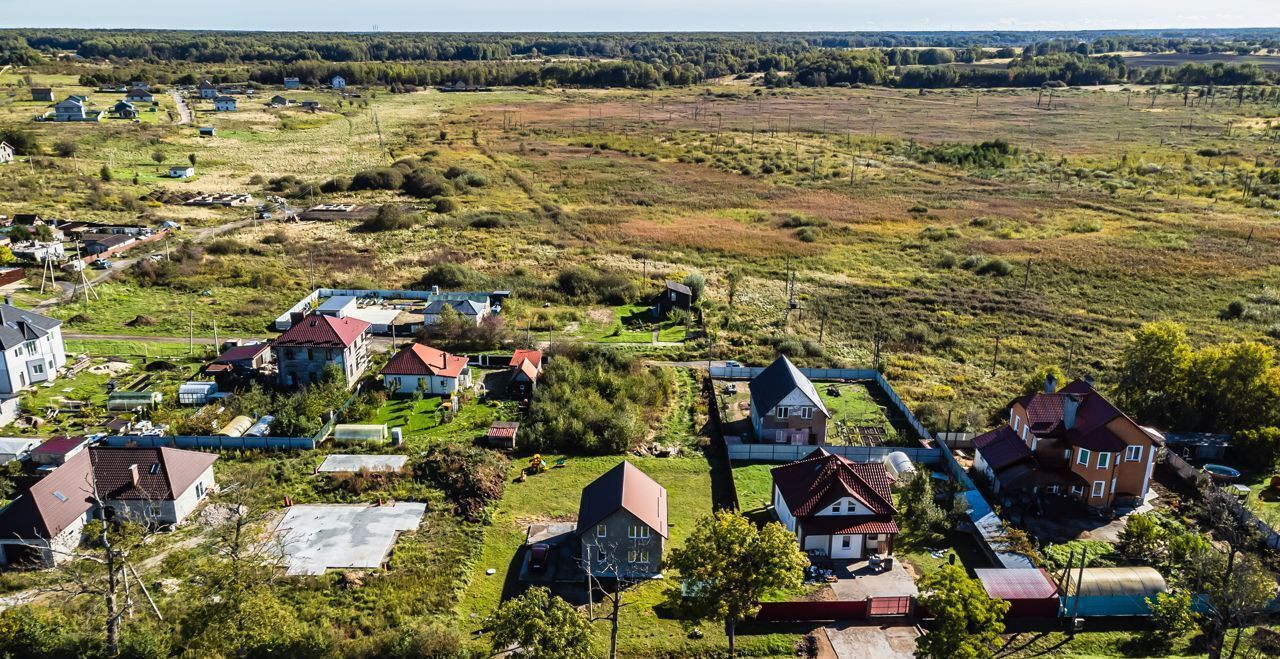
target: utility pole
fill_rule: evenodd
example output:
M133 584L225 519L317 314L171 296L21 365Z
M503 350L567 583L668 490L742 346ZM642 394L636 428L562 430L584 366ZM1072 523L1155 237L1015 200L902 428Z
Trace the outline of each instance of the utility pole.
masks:
M194 324L193 309L189 308L189 354L194 354Z
M998 357L1000 345L1000 337L997 335L995 339L995 343L993 355L990 372L991 377L995 377L997 369Z
M1028 259L1026 266L1024 277L1023 287L1023 292L1026 292L1029 284L1029 279L1031 271L1032 265L1032 261Z

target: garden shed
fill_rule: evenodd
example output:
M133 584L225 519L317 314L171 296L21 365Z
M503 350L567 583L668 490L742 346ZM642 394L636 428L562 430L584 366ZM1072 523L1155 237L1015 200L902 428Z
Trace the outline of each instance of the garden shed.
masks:
M1143 616L1151 614L1145 598L1155 598L1158 593L1168 592L1168 586L1162 575L1156 569L1146 566L1128 567L1087 568L1080 570L1073 570L1067 575L1062 596L1065 614L1074 617L1123 616Z
M1059 610L1059 598L1058 589L1051 577L1045 570L1038 568L1009 568L1007 569L975 569L975 574L991 598L1010 602L1010 606L1005 619L1026 618L1057 618Z

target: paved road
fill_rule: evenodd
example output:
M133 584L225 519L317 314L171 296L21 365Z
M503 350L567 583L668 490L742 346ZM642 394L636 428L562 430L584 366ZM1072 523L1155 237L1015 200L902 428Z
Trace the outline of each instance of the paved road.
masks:
M191 123L192 119L190 110L181 94L176 90L171 90L171 94L174 100L180 116L177 125L181 125Z

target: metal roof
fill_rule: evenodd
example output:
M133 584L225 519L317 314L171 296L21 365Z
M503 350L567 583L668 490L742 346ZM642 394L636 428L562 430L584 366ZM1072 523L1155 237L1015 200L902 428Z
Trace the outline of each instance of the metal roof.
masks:
M749 386L752 400L760 414L765 414L775 407L793 391L799 389L827 418L831 416L811 381L800 372L785 355L782 355L750 381Z
M1058 589L1052 579L1045 570L1037 568L1020 568L1002 569L975 569L975 575L983 585L989 596L995 599L1012 600L1057 598Z

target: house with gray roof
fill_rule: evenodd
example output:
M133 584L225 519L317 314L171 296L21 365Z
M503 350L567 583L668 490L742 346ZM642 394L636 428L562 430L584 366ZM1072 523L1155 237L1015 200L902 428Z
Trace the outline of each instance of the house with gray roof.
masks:
M466 320L478 325L486 317L492 313L492 308L487 301L478 301L471 299L450 300L444 299L437 299L428 304L423 313L425 324L430 325L438 323L449 308L456 312Z
M663 487L638 468L625 460L583 488L574 535L579 538L582 564L590 569L593 576L609 578L652 578L660 575L664 544L668 537L667 492Z
M0 363L0 394L15 394L32 386L36 383L56 380L58 370L66 364L65 348L59 320L7 304L0 304L0 354L4 355Z
M795 445L824 445L831 415L811 381L784 355L751 380L749 387L751 399L750 418L757 442L784 443Z

